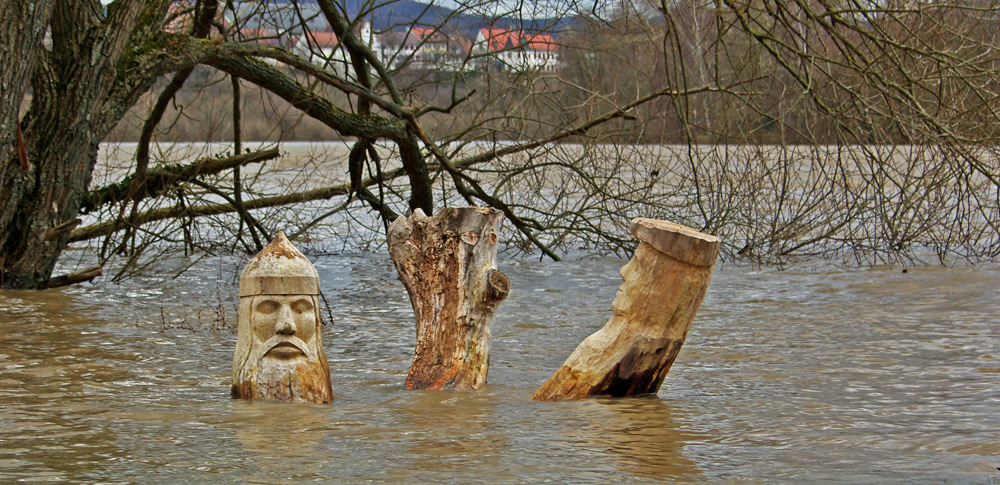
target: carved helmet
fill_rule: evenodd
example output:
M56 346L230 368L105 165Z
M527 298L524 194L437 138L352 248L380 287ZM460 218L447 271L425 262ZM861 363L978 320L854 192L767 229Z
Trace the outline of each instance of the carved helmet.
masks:
M283 232L279 231L275 238L256 255L249 262L241 274L239 293L240 297L259 295L285 295L300 294L315 295L319 294L319 281L318 272L312 264L288 239Z

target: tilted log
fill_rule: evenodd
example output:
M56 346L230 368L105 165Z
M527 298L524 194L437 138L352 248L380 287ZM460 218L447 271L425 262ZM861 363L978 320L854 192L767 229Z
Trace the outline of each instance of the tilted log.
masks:
M391 224L388 233L388 244L391 257L411 300L416 319L417 339L414 355L406 380L407 389L477 389L485 382L489 363L490 322L497 306L509 293L509 279L496 268L496 243L503 217L501 212L493 208L464 207L443 209L431 218L418 209L409 218L401 216Z
M334 399L328 363L322 343L318 296L319 292L318 273L312 264L291 244L282 231L249 262L240 277L240 298L237 342L234 357L231 394L234 398L275 400L318 403L330 402Z
M531 396L536 400L574 399L593 395L630 396L657 392L685 340L689 326L707 290L719 248L719 238L704 234L687 227L660 220L637 218L630 223L630 231L641 241L634 256L620 271L623 281L612 304L613 315L604 327L584 340L557 371Z

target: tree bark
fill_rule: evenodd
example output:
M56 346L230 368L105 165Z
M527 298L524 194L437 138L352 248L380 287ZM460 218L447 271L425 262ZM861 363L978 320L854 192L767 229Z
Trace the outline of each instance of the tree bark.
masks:
M11 203L24 197L31 189L34 178L30 167L23 166L19 151L26 160L28 154L21 136L20 119L20 109L28 88L54 2L50 0L6 0L0 3L0 63L3 67L0 71L0 125L0 287L7 286L4 269L9 258L3 249L8 239L21 237L17 227L21 222L16 212L7 210Z
M486 381L489 359L490 322L497 306L509 293L509 279L496 268L496 243L502 220L502 212L491 208L466 207L444 209L431 218L418 209L410 218L398 217L389 228L388 243L392 259L411 300L417 324L417 340L413 360L405 382L408 389L477 389Z
M29 84L31 76L52 8L53 0L6 0L0 4L0 59L4 67L0 71L0 91L3 95L0 99L0 165L0 174L12 169L9 165L10 160L15 153L15 143L21 105Z
M613 303L613 315L604 327L584 340L550 379L531 396L536 400L574 399L594 395L631 396L657 392L685 340L688 329L705 295L719 250L719 239L673 223L651 219L637 218L630 223L630 231L641 241L631 261L620 270L623 282Z

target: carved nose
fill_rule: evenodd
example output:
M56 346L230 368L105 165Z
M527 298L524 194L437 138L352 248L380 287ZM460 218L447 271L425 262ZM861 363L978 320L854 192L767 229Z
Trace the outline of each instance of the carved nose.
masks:
M285 335L294 335L296 332L296 326L292 318L289 317L284 319L279 325L277 331L278 334Z

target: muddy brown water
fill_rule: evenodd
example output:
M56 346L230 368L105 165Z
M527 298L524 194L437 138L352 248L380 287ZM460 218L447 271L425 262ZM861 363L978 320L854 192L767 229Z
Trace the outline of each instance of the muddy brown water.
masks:
M323 330L337 398L331 406L237 401L229 397L236 303L235 258L204 258L176 279L142 276L117 285L105 282L42 292L0 291L0 476L5 481L284 483L311 481L585 482L610 480L912 482L998 483L1000 460L1000 270L995 265L976 268L842 269L807 264L779 271L720 265L681 353L658 395L642 398L533 403L529 397L584 337L605 323L618 282L619 258L590 258L558 263L499 259L514 288L494 321L489 385L477 392L408 392L403 387L415 333L409 301L385 253L314 256L334 321ZM179 257L160 266L163 275L193 262Z

